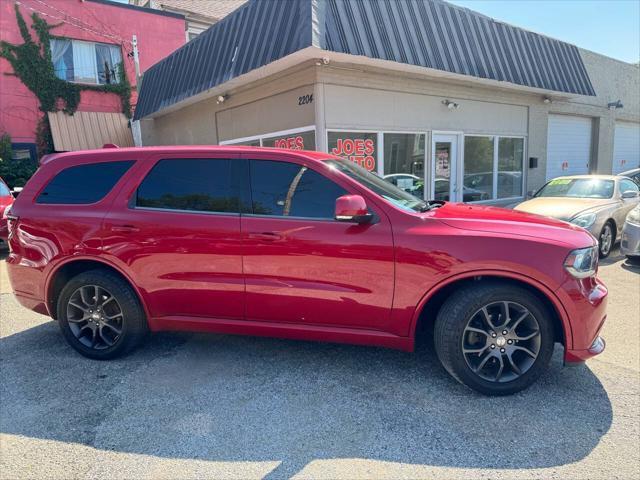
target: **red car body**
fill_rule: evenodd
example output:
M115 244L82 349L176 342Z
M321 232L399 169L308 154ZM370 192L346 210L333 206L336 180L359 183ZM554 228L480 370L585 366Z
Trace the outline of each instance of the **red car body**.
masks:
M13 204L14 200L9 188L3 180L4 179L0 178L0 248L5 247L8 237L8 230L6 214L8 211L9 207Z
M451 203L424 213L409 212L387 202L362 185L325 164L329 154L244 147L193 147L111 149L61 154L46 159L13 205L10 233L9 279L21 305L55 318L55 293L60 272L71 264L96 263L108 266L128 280L140 299L151 331L184 330L285 337L383 346L409 351L413 350L418 322L429 321L429 307L441 300L440 296L477 277L503 278L540 293L553 311L557 322L557 340L565 345L565 361L577 363L601 352L604 346L596 341L605 318L607 289L595 276L577 280L562 266L572 249L595 246L595 240L586 231L563 222L504 209ZM353 194L362 196L379 221L370 225L255 215L201 215L130 208L130 200L144 177L158 160L173 158L268 159L306 165ZM93 205L66 205L61 216L61 205L39 205L33 200L57 171L84 162L136 161L103 199Z

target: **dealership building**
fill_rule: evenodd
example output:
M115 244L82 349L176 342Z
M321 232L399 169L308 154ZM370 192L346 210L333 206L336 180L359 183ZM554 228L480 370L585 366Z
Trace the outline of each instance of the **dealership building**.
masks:
M349 158L421 197L502 204L514 203L547 180L565 174L616 173L640 166L640 68L485 16L439 0L371 1L349 0L250 0L214 26L145 72L133 124L137 145L191 144L249 145L326 151Z

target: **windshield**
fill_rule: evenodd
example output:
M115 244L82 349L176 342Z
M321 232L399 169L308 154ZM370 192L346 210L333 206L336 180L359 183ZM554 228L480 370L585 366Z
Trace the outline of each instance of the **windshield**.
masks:
M535 197L560 197L583 198L590 198L601 199L612 198L614 191L614 181L610 180L587 178L570 178L566 179L560 178L549 182L536 193Z
M408 211L421 211L425 206L425 202L397 187L389 182L359 166L350 160L342 159L331 159L326 161L328 165L343 173L363 185L389 202L399 207Z

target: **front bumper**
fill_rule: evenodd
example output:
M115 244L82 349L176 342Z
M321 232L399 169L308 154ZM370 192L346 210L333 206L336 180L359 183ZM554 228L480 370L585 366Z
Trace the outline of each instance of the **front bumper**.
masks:
M566 350L564 358L565 365L572 366L584 363L585 361L598 355L604 351L606 347L606 343L603 337L597 336L589 349L583 350Z
M620 250L623 255L630 256L640 256L640 225L627 222L624 225L621 237Z
M565 350L564 361L569 364L583 362L603 352L606 345L604 339L599 336L606 319L606 314L608 291L604 284L599 279L590 278L581 280L570 279L557 291L567 312L571 332L570 339L567 331L565 334Z

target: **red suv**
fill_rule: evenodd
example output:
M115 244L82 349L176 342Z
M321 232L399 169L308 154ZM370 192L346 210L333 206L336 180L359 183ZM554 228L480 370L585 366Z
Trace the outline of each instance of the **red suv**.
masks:
M148 331L183 330L268 336L372 345L412 351L417 332L433 330L435 350L446 370L459 381L485 394L503 395L528 387L547 367L556 341L565 345L565 362L581 362L603 351L605 342L598 336L606 316L606 287L596 278L598 253L595 239L583 229L560 221L503 209L442 202L424 202L346 160L323 153L240 147L156 147L67 153L48 157L25 187L9 213L9 277L21 305L56 319L67 342L84 356L107 360L125 353L141 342Z

